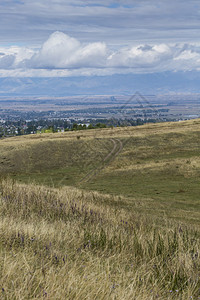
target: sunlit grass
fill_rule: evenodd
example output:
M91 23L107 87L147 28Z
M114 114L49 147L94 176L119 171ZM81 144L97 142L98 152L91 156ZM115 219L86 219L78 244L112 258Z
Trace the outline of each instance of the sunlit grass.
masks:
M160 299L200 299L200 204L199 200L200 168L200 119L186 122L152 124L136 127L90 130L80 133L79 139L76 132L24 136L0 140L0 183L0 282L1 286L0 299L134 299L139 300ZM112 151L115 139L120 142L113 153L117 153L121 141L124 149L116 155L111 155L110 160L105 163L104 159ZM87 177L95 167L99 171Z
M63 188L59 190L30 185L21 185L8 181L2 181L1 186L1 220L0 225L1 247L1 259L0 280L2 288L1 299L41 299L45 297L51 299L188 299L192 296L197 298L199 294L199 274L200 262L199 255L200 245L198 228L188 228L182 224L153 219L123 210L119 211L106 205L106 196L93 192L83 192L75 189ZM120 201L117 197L112 201Z

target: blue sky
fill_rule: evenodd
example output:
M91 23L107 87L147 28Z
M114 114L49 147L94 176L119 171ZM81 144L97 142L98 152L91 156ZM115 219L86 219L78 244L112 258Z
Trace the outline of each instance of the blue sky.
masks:
M195 0L186 1L175 0L171 1L141 0L108 1L54 0L17 0L6 0L0 2L0 77L62 77L83 76L87 77L100 76L111 76L115 74L147 74L163 72L199 72L200 68L200 2Z

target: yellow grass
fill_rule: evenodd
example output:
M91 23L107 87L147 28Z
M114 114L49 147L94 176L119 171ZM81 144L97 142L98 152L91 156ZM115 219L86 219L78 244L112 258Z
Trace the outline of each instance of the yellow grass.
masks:
M110 207L104 203L110 197L96 192L85 192L72 188L53 189L31 185L16 184L11 181L2 181L1 186L1 218L0 225L1 247L1 258L0 281L2 289L1 294L1 299L143 299L188 299L192 296L198 300L199 290L199 270L200 264L199 257L200 245L198 228L187 228L182 225L165 220L163 224L158 226L157 220L151 220L146 216L123 210L119 211ZM112 201L119 201L118 197L112 197Z
M199 145L200 119L183 122L152 124L136 127L91 130L53 134L30 135L0 140L0 218L0 299L12 300L47 299L86 299L119 300L124 299L149 300L200 299L200 231L199 222L200 218L199 195L200 158ZM96 152L101 154L103 158L109 154L113 146L112 138L122 142L125 147L101 171L88 182L81 183L80 179L91 170L90 166L84 169L83 162L102 163L101 159L96 156ZM31 183L19 183L20 180ZM47 186L41 184L42 179ZM10 177L18 179L15 182Z

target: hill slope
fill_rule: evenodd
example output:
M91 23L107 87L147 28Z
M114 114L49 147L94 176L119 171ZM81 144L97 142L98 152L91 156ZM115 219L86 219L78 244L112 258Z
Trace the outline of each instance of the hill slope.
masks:
M199 199L200 147L200 119L187 122L158 124L135 127L69 132L61 134L48 134L24 136L1 140L0 145L0 273L0 299L92 299L133 299L137 300L162 299L199 299L200 277L200 229L199 225L200 215Z
M124 196L128 201L119 203L117 207L124 207L135 210L136 205L138 211L146 210L150 215L165 216L194 223L199 223L200 217L199 191L200 159L200 119L184 122L151 124L138 127L133 127L79 131L56 134L50 134L32 135L0 140L0 171L3 176L9 174L13 178L25 182L34 182L54 187L73 186L89 190L95 190L105 193Z

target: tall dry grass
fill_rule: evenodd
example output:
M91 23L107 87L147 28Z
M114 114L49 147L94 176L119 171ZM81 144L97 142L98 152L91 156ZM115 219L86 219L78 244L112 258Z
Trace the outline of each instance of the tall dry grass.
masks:
M1 215L0 226L0 249L1 253L0 274L1 289L0 294L0 299L100 299L134 299L138 300L161 299L200 299L200 250L199 231L179 224L173 223L158 226L157 222L130 212L111 208L105 198L110 196L68 188L52 189L34 185L21 185L9 180L3 180L0 185L1 197L0 211ZM116 197L112 201L120 201Z

